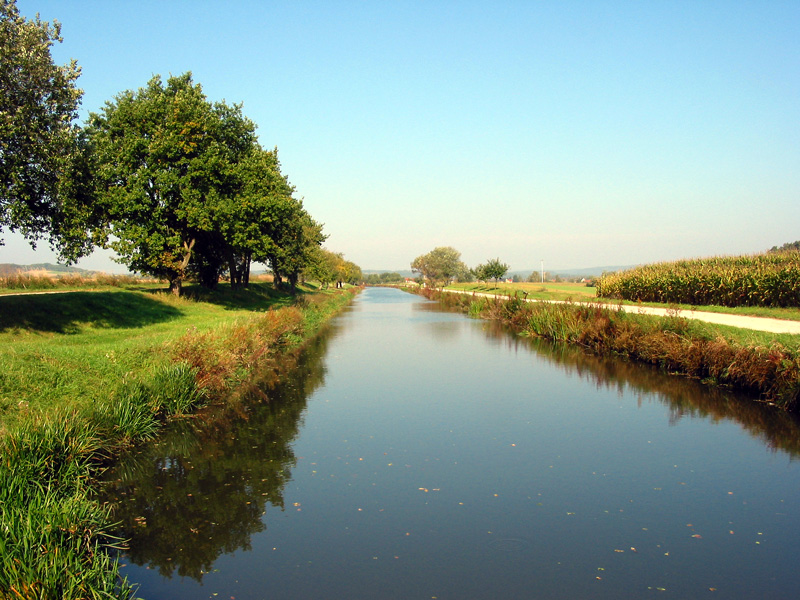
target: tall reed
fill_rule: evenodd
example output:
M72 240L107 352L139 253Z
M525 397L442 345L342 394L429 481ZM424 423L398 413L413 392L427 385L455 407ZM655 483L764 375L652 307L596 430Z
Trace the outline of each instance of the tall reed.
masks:
M130 598L132 591L127 582L120 579L114 553L119 541L108 533L110 518L108 508L99 505L92 498L89 484L92 465L97 459L101 444L95 430L76 414L66 413L59 419L35 420L23 422L0 437L0 594L1 598L47 599Z

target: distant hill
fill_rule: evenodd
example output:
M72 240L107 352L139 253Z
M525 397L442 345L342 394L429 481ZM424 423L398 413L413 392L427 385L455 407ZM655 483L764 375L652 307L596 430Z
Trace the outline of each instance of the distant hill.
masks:
M630 269L637 265L628 265L626 266L603 266L587 268L569 269L546 269L546 273L551 277L557 275L563 278L572 277L599 277L605 272L612 272ZM413 278L418 277L419 273L415 273L410 270L368 269L363 269L362 273L366 275L373 274L379 274L388 272L397 273L404 277ZM509 278L517 275L524 280L533 272L540 273L539 269L530 269L524 270L515 269L508 273Z
M627 265L625 266L604 266L587 268L573 269L561 269L550 271L550 273L564 277L572 276L589 277L599 277L605 272L613 272L631 269L637 265Z
M5 276L14 274L19 272L34 271L44 271L55 274L92 274L94 271L76 267L49 263L42 263L26 265L22 265L9 263L0 263L0 276Z
M545 269L546 274L551 277L556 276L564 278L573 278L577 277L584 278L590 278L599 277L605 272L612 272L630 269L635 267L635 265L628 265L626 266L603 266L586 268L566 269ZM533 273L539 273L540 269L530 269L528 270L515 270L509 272L509 276L517 275L524 280Z
M414 273L410 270L406 269L407 270L397 269L399 270L385 269L380 270L372 269L363 269L362 272L365 275L375 274L390 273L397 273L402 276L408 278L413 278L419 276L419 273Z

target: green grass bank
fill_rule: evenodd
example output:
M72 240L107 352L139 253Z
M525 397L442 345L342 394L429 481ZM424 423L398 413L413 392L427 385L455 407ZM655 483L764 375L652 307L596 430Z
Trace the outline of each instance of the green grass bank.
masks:
M598 303L563 303L527 302L517 297L500 297L490 298L422 289L419 293L439 301L445 306L468 313L471 317L500 320L520 335L533 336L579 345L598 353L612 353L623 357L656 365L668 372L691 376L711 384L726 385L748 391L756 395L759 401L773 404L786 411L797 412L800 406L800 336L778 336L709 324L682 318L677 310L674 316L656 317L623 311Z
M277 370L351 300L356 290L322 291L308 287L295 296L274 290L270 284L255 284L245 291L188 289L187 297L179 298L153 290L106 289L65 294L0 296L0 598L131 598L133 589L119 577L115 554L124 541L112 537L113 514L93 498L93 479L123 448L152 439L172 419L193 413L205 404L234 401L239 390Z

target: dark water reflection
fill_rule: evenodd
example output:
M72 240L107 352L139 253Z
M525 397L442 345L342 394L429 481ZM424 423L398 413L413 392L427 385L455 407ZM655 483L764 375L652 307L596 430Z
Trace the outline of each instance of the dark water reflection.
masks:
M251 536L267 529L262 519L267 505L284 509L283 489L297 460L290 445L297 435L307 398L323 383L325 372L323 358L331 333L327 332L308 346L296 368L283 375L279 385L272 379L236 402L209 410L200 418L175 423L158 442L144 447L130 455L106 475L103 498L115 505L115 517L123 523L118 535L130 540L127 561L155 570L166 579L176 575L201 581L221 554L250 549Z
M206 421L188 420L122 464L109 477L109 497L117 503L124 535L132 540L126 572L145 598L636 598L652 594L662 597L789 598L800 592L800 577L794 567L800 523L800 487L795 459L800 449L800 430L795 419L719 390L626 362L587 355L573 348L514 337L492 323L474 321L398 291L370 289L314 344L282 384L268 386L251 401L234 404Z
M522 338L513 335L503 326L495 322L488 322L483 326L486 333L511 351L533 351L537 359L544 359L565 371L593 383L596 387L615 390L620 396L634 395L638 402L659 402L669 407L669 424L675 424L684 417L707 418L712 421L729 420L736 423L771 449L786 452L792 460L800 454L800 422L797 416L751 401L753 397L727 389L711 386L680 376L665 376L664 372L656 368L611 357L590 354L575 346L554 343L547 340Z

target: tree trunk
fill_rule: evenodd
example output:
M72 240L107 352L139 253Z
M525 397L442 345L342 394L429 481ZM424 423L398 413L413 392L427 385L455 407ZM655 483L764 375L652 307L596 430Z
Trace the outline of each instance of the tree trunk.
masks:
M184 241L183 244L185 252L179 268L175 274L170 280L170 290L175 296L180 296L182 292L182 280L191 258L193 248L197 240L193 238L189 241Z
M249 286L250 273L251 267L251 253L248 252L245 257L243 268L242 281L244 288Z
M237 266L234 254L230 252L228 260L230 280L231 289L235 289L239 287L240 277Z
M182 279L181 275L177 274L175 276L169 279L169 290L172 294L176 296L180 296L182 291Z

